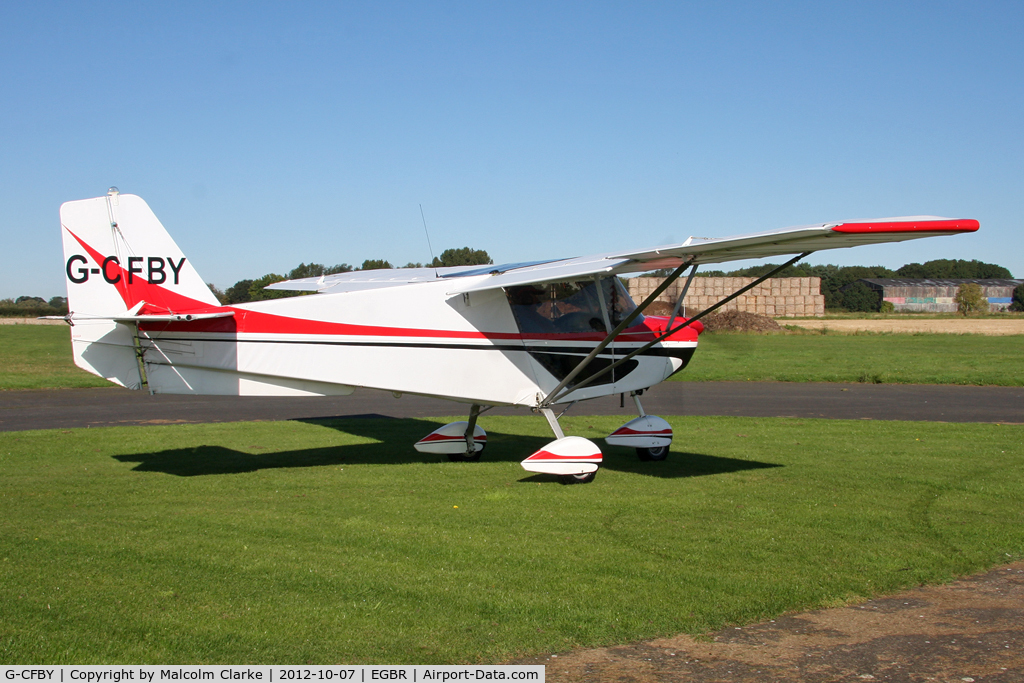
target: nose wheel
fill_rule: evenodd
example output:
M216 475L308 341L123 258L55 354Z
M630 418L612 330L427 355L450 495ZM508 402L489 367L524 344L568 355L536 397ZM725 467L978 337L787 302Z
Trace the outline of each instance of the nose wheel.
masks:
M485 442L476 450L472 452L448 453L447 456L450 462L476 462L480 460L482 453L486 446Z
M642 461L662 461L667 458L669 451L669 446L665 445L661 446L646 448L635 448L638 458Z
M559 478L563 485L582 484L589 483L594 480L596 474L596 470L592 472L580 474L562 475Z

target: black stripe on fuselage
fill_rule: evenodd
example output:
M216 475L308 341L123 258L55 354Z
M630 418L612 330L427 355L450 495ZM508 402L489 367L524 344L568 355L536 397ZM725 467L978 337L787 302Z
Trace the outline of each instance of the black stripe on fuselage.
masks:
M445 343L408 342L329 341L321 340L284 340L260 339L170 337L141 337L157 345L162 341L173 342L203 342L271 344L314 345L397 348L412 348L458 350L516 351L520 352L587 356L597 344L593 346L545 346L525 344L467 344ZM695 347L653 347L637 355L652 356L669 356L686 360L693 354ZM632 352L634 348L611 345L600 356L611 356L620 357Z
M513 344L464 344L446 343L291 340L160 337L146 339L158 346L161 341L174 342L201 342L314 345L391 348L462 350L485 350L503 352L526 352L549 373L561 382L585 356L592 352L597 343L593 347L581 346L560 346ZM596 374L635 349L609 346L606 353L599 354L590 365L579 374L576 381L583 381ZM676 372L687 367L696 347L652 347L637 355L656 357L675 357L683 362ZM612 372L603 375L592 383L596 386L621 381L639 366L639 360L631 359ZM566 387L571 389L575 382Z

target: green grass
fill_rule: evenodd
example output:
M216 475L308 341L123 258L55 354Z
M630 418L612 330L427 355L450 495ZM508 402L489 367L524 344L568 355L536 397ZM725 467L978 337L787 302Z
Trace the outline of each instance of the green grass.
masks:
M854 382L1022 386L1024 382L1024 337L971 335L862 333L852 334L819 333L779 334L716 333L701 335L696 353L687 368L671 378L680 381L714 381L735 380L813 382Z
M40 389L115 386L109 382L77 368L73 363L69 328L65 325L0 325L0 389Z
M533 653L626 642L683 632L695 634L772 617L786 611L844 604L918 584L940 582L1024 555L1024 426L726 418L671 418L678 438L668 462L641 464L629 450L606 447L606 462L593 484L570 487L523 471L517 462L551 438L543 421L533 416L482 419L491 439L481 463L456 463L416 453L410 446L441 420L351 420L323 423L279 422L0 433L0 660L4 663L465 663L505 661ZM619 426L617 417L564 417L566 432L596 438Z

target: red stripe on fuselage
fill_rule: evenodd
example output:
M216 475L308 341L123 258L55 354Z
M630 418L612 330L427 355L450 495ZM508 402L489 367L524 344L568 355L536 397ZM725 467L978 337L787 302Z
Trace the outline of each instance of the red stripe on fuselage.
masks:
M140 330L156 332L198 332L240 334L282 334L316 336L392 337L405 338L502 340L529 342L534 341L555 341L600 342L606 337L600 333L531 334L391 327L331 322L277 315L245 308L211 306L205 303L176 293L160 285L151 284L143 278L133 276L133 282L128 285L128 270L112 261L107 268L118 268L121 280L111 285L117 289L127 309L142 301L147 302L139 314L172 313L176 314L234 312L232 317L183 322L139 323ZM665 324L658 317L647 323L642 322L627 329L615 340L621 342L650 342ZM68 230L100 268L106 257ZM686 328L679 333L672 335L671 341L697 341L697 329Z
M326 335L445 339L467 339L521 341L601 342L606 336L599 333L531 334L428 329L420 328L390 327L329 322L283 316L238 308L226 308L235 312L235 317L187 323L172 323L167 327L161 326L157 329L188 331L231 332L254 334L277 334ZM655 338L655 332L648 326L640 324L625 331L615 340L621 342L649 342ZM674 334L671 341L697 341L697 335L695 330L689 335Z

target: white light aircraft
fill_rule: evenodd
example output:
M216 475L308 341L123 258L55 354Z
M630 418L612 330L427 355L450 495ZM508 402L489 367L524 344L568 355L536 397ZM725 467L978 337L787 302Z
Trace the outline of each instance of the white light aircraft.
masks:
M545 416L557 439L522 461L525 470L561 476L566 483L590 481L602 462L602 451L590 440L563 434L553 408L600 396L630 393L639 415L605 438L607 444L634 448L643 460L664 460L673 434L666 420L645 414L639 398L643 391L685 367L697 347L701 317L808 254L820 250L977 231L978 221L921 216L824 223L727 238L693 238L676 245L582 257L500 265L361 271L276 283L269 288L316 294L222 306L142 198L111 189L106 196L65 203L60 210L74 358L77 366L125 387L158 393L283 396L345 395L360 387L445 398L471 405L468 420L444 425L414 445L421 452L445 454L453 460L478 460L486 444L486 433L476 422L482 412L499 405L525 406ZM796 253L788 263L689 319L677 315L684 295L699 265ZM636 306L616 276L666 268L674 271L647 299ZM671 316L643 316L644 309L689 267L687 279Z

